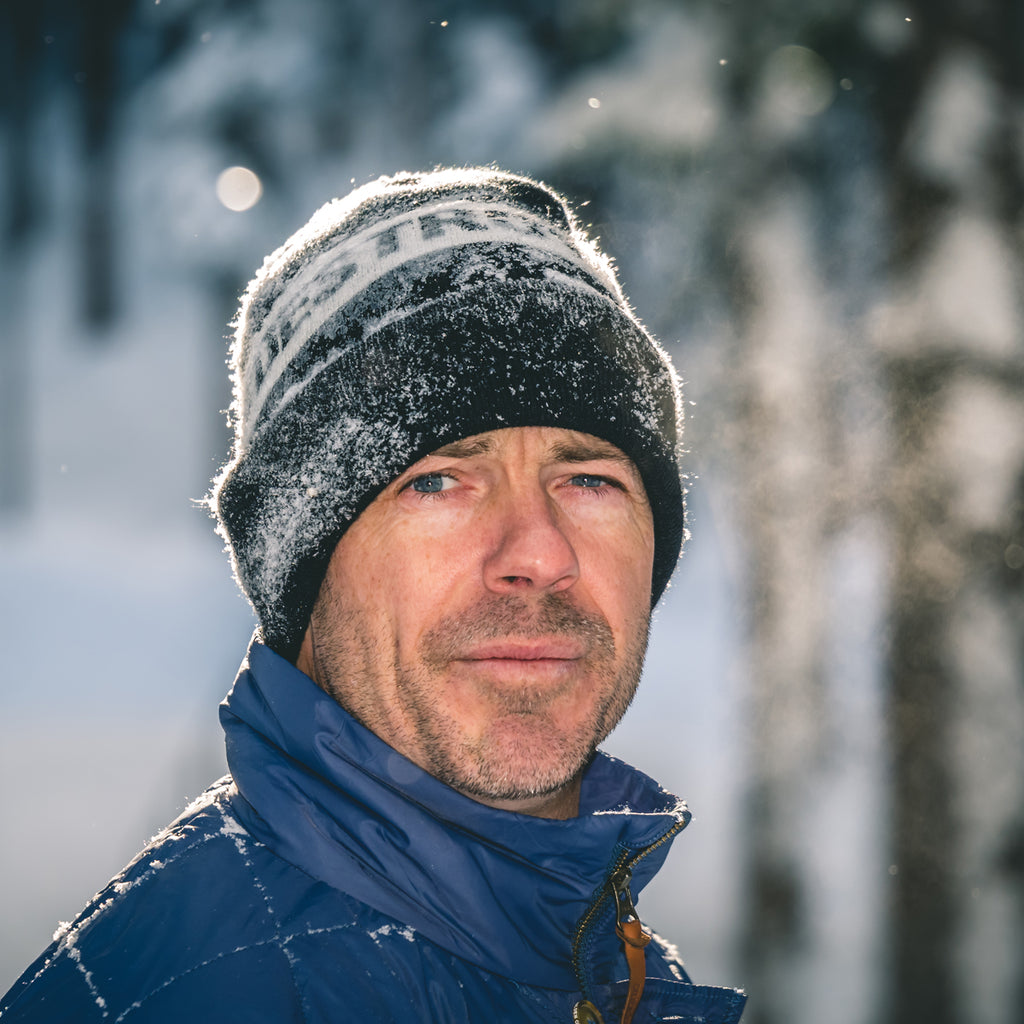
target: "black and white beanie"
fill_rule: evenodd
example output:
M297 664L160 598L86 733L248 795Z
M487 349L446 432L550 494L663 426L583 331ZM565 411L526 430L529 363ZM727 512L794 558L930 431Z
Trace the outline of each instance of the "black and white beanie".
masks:
M232 353L235 441L232 456L216 480L211 499L240 584L256 611L266 644L291 661L296 657L332 551L343 533L386 485L417 460L447 443L493 429L521 426L563 427L604 438L628 454L640 471L653 511L655 538L652 604L661 596L678 558L685 524L678 460L679 385L666 355L633 316L608 261L582 232L562 197L535 181L488 169L455 169L380 179L326 205L263 264L241 300Z

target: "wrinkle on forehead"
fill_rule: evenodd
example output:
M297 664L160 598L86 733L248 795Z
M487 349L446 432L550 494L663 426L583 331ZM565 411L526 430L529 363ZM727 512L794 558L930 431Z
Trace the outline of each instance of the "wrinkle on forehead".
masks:
M632 460L616 446L599 438L580 434L569 440L554 441L547 449L548 456L556 462L581 463L594 460L606 459L633 466ZM493 435L479 435L447 444L430 454L435 457L448 458L467 458L494 453L497 447Z

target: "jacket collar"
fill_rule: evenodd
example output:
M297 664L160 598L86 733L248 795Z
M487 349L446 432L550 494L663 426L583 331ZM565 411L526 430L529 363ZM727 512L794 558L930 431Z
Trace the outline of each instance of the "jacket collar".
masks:
M690 818L685 806L640 772L599 752L583 777L580 817L561 822L492 809L465 797L430 776L361 726L302 672L255 640L221 709L229 766L240 794L233 807L248 830L281 857L316 878L417 930L445 949L488 970L532 984L571 990L578 985L571 961L572 943L582 917L600 894L611 868L623 855L649 848ZM610 927L607 941L588 942L588 975L612 977L620 947ZM664 842L634 869L634 894L647 883L663 862L670 843Z

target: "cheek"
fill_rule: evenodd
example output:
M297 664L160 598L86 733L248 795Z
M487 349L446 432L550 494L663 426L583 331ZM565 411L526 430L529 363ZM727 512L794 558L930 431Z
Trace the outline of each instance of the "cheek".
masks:
M400 576L408 587L422 592L436 590L444 586L457 570L456 557L458 549L456 545L450 545L437 538L429 536L415 539L394 548L393 572Z
M588 587L604 607L605 613L620 623L631 622L649 612L653 559L653 541L640 533L626 537L620 535L599 539L588 545L585 556L581 560L582 574L588 582Z
M397 533L379 538L373 549L364 551L365 571L354 592L364 603L377 609L378 617L385 619L400 648L411 648L425 631L432 627L440 617L452 610L452 605L473 578L471 546L467 538L433 535L403 536Z
M631 609L639 603L646 609L650 601L651 582L653 565L652 560L641 555L629 557L620 557L609 560L604 582L605 588L618 597L621 603Z

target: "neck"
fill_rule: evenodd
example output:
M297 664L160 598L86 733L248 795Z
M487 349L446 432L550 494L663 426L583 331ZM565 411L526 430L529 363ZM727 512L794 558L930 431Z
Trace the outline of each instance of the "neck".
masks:
M506 799L492 798L474 793L462 793L481 804L497 809L543 818L562 820L578 817L581 780L579 776L555 791L528 797Z

